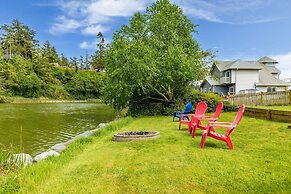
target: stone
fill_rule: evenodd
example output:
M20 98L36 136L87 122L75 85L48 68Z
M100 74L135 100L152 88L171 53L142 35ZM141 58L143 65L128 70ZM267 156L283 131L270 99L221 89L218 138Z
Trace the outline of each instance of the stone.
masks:
M94 133L100 130L100 128L97 128L90 131L93 133Z
M24 167L29 165L33 163L33 159L32 159L31 155L23 153L18 153L20 154L13 154L13 161L15 161L15 163L19 166L24 166Z
M48 151L47 151L40 154L36 156L35 156L33 160L37 162L38 162L47 158L48 157L53 156L57 156L61 155L57 152L52 150Z
M71 140L67 140L69 141L62 143L66 146L67 146L75 141L72 139Z
M49 149L50 150L51 150L55 151L59 153L65 150L66 149L66 145L63 143L58 143L60 144L56 144Z
M74 137L73 140L79 139L82 138L91 136L93 133L92 131L87 131Z
M108 124L104 123L100 123L98 126L98 128L102 128L106 126Z

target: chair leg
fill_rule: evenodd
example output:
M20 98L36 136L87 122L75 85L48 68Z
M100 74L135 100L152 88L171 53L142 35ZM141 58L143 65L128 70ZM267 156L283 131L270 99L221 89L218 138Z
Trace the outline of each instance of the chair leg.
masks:
M231 141L229 137L226 139L226 142L228 146L231 150L233 150L233 146Z
M181 127L181 123L179 123L179 131Z
M192 138L196 138L195 137L197 126L195 125L192 130Z
M201 142L200 145L201 149L203 149L205 144L208 133L208 131L205 131L202 136Z
M188 131L190 135L192 132L191 123L188 123Z

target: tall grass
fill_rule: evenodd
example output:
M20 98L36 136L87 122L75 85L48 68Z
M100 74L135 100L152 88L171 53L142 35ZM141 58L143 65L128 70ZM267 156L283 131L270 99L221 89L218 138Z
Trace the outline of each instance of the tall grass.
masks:
M7 175L11 172L15 171L17 169L17 165L16 164L14 159L13 161L13 152L14 154L16 150L14 146L12 145L11 145L7 148L0 144L0 176Z
M19 148L18 148L12 144L11 143L8 147L1 144L0 145L0 175L7 175L15 171L19 168L22 168L24 164L20 163L24 161L22 159L13 157L13 154L18 153L22 153L24 149L23 148L23 129L21 125L20 129L19 138L20 144Z

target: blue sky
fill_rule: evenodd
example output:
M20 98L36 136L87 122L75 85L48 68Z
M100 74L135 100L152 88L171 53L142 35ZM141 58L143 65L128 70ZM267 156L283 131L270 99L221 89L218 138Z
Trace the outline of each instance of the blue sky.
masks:
M257 59L266 55L274 58L280 62L279 67L282 72L281 77L291 77L291 0L176 0L171 0L182 8L184 12L194 23L199 25L196 30L200 33L193 35L204 49L211 49L216 50L216 59ZM63 53L68 57L84 55L87 49L90 53L94 52L96 41L96 35L100 30L110 42L113 32L120 28L123 24L127 24L131 16L138 11L144 11L146 7L155 1L135 0L11 0L7 1L1 0L0 25L7 23L11 23L13 19L17 18L37 32L37 38L41 44L45 41L48 40L56 47L59 53Z

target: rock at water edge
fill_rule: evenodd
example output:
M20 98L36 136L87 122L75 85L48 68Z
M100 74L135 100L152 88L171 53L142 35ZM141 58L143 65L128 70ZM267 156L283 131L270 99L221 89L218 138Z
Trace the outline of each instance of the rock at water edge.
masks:
M72 139L71 140L67 140L69 141L62 143L66 146L67 146L75 141Z
M53 150L59 153L65 150L66 149L66 145L63 143L58 143L60 144L56 144L49 149L49 150Z
M88 137L92 135L94 133L91 131L87 131L74 137L73 140L80 139L78 138Z
M18 166L24 166L24 167L33 163L33 159L32 159L31 155L23 153L18 153L20 154L13 154L13 159Z
M50 151L44 152L36 156L35 156L33 160L37 162L45 159L50 156L59 156L60 154L58 152L51 150Z
M104 123L100 123L98 126L98 128L102 128L106 126L108 124Z

